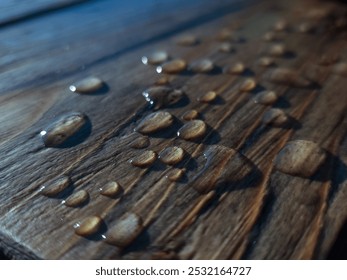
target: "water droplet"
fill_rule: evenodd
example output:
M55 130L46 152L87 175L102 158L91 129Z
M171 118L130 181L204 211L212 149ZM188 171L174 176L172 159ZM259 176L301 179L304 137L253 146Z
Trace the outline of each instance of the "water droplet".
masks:
M167 52L163 51L157 51L147 56L143 56L142 59L141 58L143 64L150 64L155 65L160 64L166 61L169 57Z
M273 91L269 91L265 90L266 91L259 92L254 98L254 102L257 103L265 105L271 105L277 101L278 99L278 98L277 94Z
M273 66L275 63L273 58L269 57L262 57L258 60L258 64L261 66L266 67Z
M280 127L283 126L288 123L289 119L287 114L282 110L277 108L272 108L265 113L262 119L263 124L268 125L272 125L276 127Z
M111 181L107 183L99 190L101 195L102 195L113 198L118 197L121 192L122 194L123 189L122 188L118 182Z
M233 32L230 30L226 28L224 28L218 33L217 37L217 40L222 41L228 41L232 39L233 37Z
M320 65L327 66L334 64L339 61L339 56L338 54L330 53L328 54L324 54L320 57L319 62Z
M175 169L170 170L166 176L170 181L176 182L178 181L184 176L185 170L183 169L173 168Z
M67 175L63 175L61 176L56 178L42 186L41 186L40 190L39 190L42 195L49 197L54 197L59 195L71 185L71 182L70 177L66 176Z
M150 141L149 137L138 134L136 138L130 143L130 147L136 149L141 149L146 148L150 145Z
M255 80L251 78L247 78L249 79L244 80L241 84L239 88L241 90L239 91L245 92L249 92L256 88L257 84Z
M192 178L188 184L200 193L207 193L222 184L234 184L249 175L254 169L254 164L244 156L235 150L224 146L214 145L216 146L211 146L203 153L206 160L204 167L196 174Z
M69 207L76 207L81 205L87 202L89 198L89 194L87 191L83 190L80 190L78 191L67 198L67 199L62 202L63 204Z
M220 44L218 48L219 51L225 53L230 53L234 51L235 49L231 43L226 42L221 44Z
M213 70L214 68L214 64L211 60L207 59L200 59L202 60L198 60L190 64L190 65L189 69L194 72L199 73L207 73Z
M234 74L238 75L242 74L245 70L246 68L244 64L240 62L238 62L233 65L224 67L223 70L224 73L230 74Z
M85 237L90 236L96 234L100 229L103 222L101 218L98 216L90 216L79 222L74 225L75 231L76 234Z
M273 32L268 32L264 34L263 39L265 41L272 42L276 40L277 40L277 35Z
M271 46L270 47L268 51L268 54L275 57L281 57L285 55L287 53L286 48L284 45L285 44L275 44Z
M306 22L301 23L298 27L298 31L302 33L310 33L314 31L315 27L312 23Z
M85 125L87 121L87 117L83 114L78 112L74 112L63 116L55 121L49 126L44 130L40 132L43 141L46 147L58 147L68 140L71 137L75 134Z
M185 95L183 91L181 90L174 89L170 87L164 86L155 86L145 90L142 94L148 103L153 106L155 110L173 105L179 102Z
M343 76L347 76L347 63L344 63L342 62L337 64L333 67L332 71L333 73Z
M134 130L144 134L149 134L157 132L166 128L167 128L173 124L174 120L173 116L169 113L164 111L159 111L151 114L144 118L138 125Z
M148 150L143 152L129 161L134 166L143 168L148 167L154 163L157 158L157 154L154 151Z
M157 85L166 85L170 83L170 80L168 76L162 76L158 78L155 83Z
M177 44L183 46L193 46L197 44L198 44L199 40L198 39L195 35L189 34L185 34L187 35L183 35L177 38L176 41Z
M284 68L279 68L272 70L265 74L265 78L271 82L274 83L279 84L296 87L303 88L308 87L312 85L311 81L310 81L304 77L299 75L296 71L290 69Z
M273 29L276 31L280 32L288 30L289 26L288 22L287 21L282 19L283 20L278 20L280 21L276 22Z
M107 232L105 242L123 248L129 246L140 234L143 230L144 226L141 217L134 213L130 213L128 212L123 215Z
M158 66L156 70L159 73L176 74L186 70L187 64L185 60L181 59L176 59L165 63L161 66Z
M69 87L69 88L72 92L85 93L91 93L95 92L100 89L104 86L104 82L100 79L96 77L89 77L77 82Z
M216 92L214 91L208 91L207 93L198 98L198 101L204 103L209 103L214 101L217 97L218 96Z
M183 139L188 140L196 140L202 137L206 134L207 130L207 126L205 122L201 120L194 120L190 121L185 124L178 130L177 135Z
M198 118L199 116L199 115L198 111L194 110L191 110L187 111L183 114L182 119L183 119L187 121L193 120Z
M292 175L306 178L310 177L315 174L322 165L326 159L327 155L325 151L317 144L311 141L303 140L294 140L296 141L291 141L286 144L279 153L275 160L275 165L276 169L284 173Z
M184 151L182 148L175 146L171 147L168 147L162 150L159 154L159 159L164 163L168 165L174 165L182 161L184 157L185 152Z

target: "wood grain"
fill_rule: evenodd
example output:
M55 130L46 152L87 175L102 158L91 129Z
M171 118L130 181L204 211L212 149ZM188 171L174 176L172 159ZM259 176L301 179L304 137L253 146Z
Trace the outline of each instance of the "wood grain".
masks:
M205 259L323 259L331 256L331 251L345 225L347 214L344 205L346 201L347 99L345 77L332 72L334 65L319 64L322 55L338 54L340 62L346 62L346 28L336 27L336 23L346 11L344 7L317 1L306 1L299 10L294 2L262 1L253 5L208 1L203 5L181 2L175 11L169 10L172 1L159 8L146 1L147 10L128 6L129 13L119 12L123 17L115 17L110 0L78 6L0 30L5 55L2 59L2 70L0 148L1 161L0 168L0 246L5 255L17 258L70 259L138 259L161 258ZM217 65L216 70L207 74L195 74L189 71L169 77L171 86L184 90L189 100L165 109L176 117L175 124L169 129L151 136L149 149L158 152L168 146L181 146L186 152L186 158L177 166L187 170L180 182L171 182L165 177L171 169L157 160L153 166L141 169L130 165L129 160L141 152L129 146L139 136L133 131L139 121L152 112L141 95L143 90L153 85L159 76L153 66L141 64L140 58L154 50L165 50L174 58L184 58L190 63L201 58L209 58ZM245 155L254 166L251 174L242 178L245 167L240 165L240 180L216 187L211 193L200 194L191 186L191 180L205 165L204 151L214 145L232 148ZM273 161L280 150L289 140L306 139L317 143L328 152L328 161L312 178L302 178L288 175L275 170ZM271 44L262 38L281 17L288 20L290 30L276 34L288 50L287 56L275 58L276 66L290 68L314 81L314 87L298 88L270 83L265 76L269 70L257 64ZM56 118L72 111L84 112L89 118L92 126L91 133L82 143L69 148L45 148L38 134ZM101 236L126 212L135 212L143 218L145 230L128 248L122 249L104 243ZM90 193L90 202L81 208L71 208L61 205L62 199L47 198L37 193L42 184L63 174L70 175L74 192L83 189ZM175 135L184 122L180 117L189 109L196 109L209 128L207 135L199 141L185 141ZM108 87L106 94L79 95L68 90L70 83L89 75L94 75L104 80ZM73 223L90 215L100 215L106 224L97 236L87 239L74 234ZM292 119L291 125L283 128L262 125L262 115L271 107L282 108ZM333 13L319 22L315 33L298 33L298 24L308 21L306 11L331 8ZM227 27L244 40L233 42L236 51L230 54L217 51L221 42L216 39L221 30ZM273 90L281 97L273 106L254 104L253 96L262 89ZM98 189L109 181L118 181L124 190L122 196L113 199L99 195ZM182 34L195 34L201 41L196 46L186 47L175 45L175 39ZM243 76L222 73L223 67L241 61L249 69ZM240 82L253 77L259 84L251 93L239 92ZM197 102L198 97L212 89L220 96L213 104ZM73 27L50 32L63 22L69 27L77 10L80 18ZM25 34L25 28L33 34L22 37L22 44L14 44L13 40L19 34ZM65 44L70 46L68 50L62 51ZM105 21L97 21L101 14ZM94 15L89 12L98 8ZM8 54L13 45L13 54Z

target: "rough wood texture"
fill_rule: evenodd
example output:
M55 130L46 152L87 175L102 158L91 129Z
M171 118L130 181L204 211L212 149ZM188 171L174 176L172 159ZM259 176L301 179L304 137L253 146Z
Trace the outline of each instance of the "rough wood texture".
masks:
M337 4L317 1L293 2L263 1L259 3L202 1L198 4L170 1L161 7L145 0L140 8L125 4L123 9L115 9L115 4L110 0L85 4L0 29L1 49L0 154L0 246L5 255L17 258L72 259L134 258L231 259L304 259L337 257L335 241L345 232L347 177L347 101L345 72L334 73L335 62L325 62L336 55L340 63L346 62L346 8ZM141 95L142 91L153 85L160 76L153 66L142 64L140 58L155 50L166 50L172 58L183 58L189 63L202 58L210 58L217 67L210 73L195 74L188 70L178 75L169 75L170 85L186 92L187 99L164 110L175 116L175 122L169 129L149 136L150 145L147 149L158 152L169 146L180 146L186 151L185 159L177 166L186 169L185 175L176 183L166 177L172 168L157 161L148 168L133 167L128 161L143 151L131 148L131 143L140 136L132 131L141 120L152 112ZM273 160L288 141L299 139L314 141L327 151L328 157L324 165L310 179L292 176L275 170ZM68 148L46 148L38 135L57 117L76 111L88 115L89 131L82 140ZM61 175L69 175L73 183L73 191L88 190L90 200L79 208L67 207L61 204L63 198L48 198L39 194L40 186ZM144 229L131 245L123 249L107 244L102 237L127 212L136 213L143 219ZM208 126L208 132L203 139L188 142L176 136L177 131L185 122L181 117L187 110L195 109ZM289 29L275 32L278 42L285 45L287 53L275 58L275 65L268 68L259 65L258 59L266 55L273 42L263 41L264 34L272 29L278 20L285 18ZM69 91L68 85L90 75L101 78L107 86L102 93L81 95ZM298 76L308 78L313 84L307 88L293 87L289 77L279 84L268 81L269 71L280 67L292 69ZM74 234L73 224L93 214L105 220L99 232L90 239ZM283 127L267 126L261 121L265 112L272 107L283 109L291 121ZM263 89L274 90L280 97L275 104L266 106L254 103L253 96ZM234 51L228 54L218 51L221 42L217 40L224 27L232 30ZM119 196L111 198L99 194L99 188L111 181L117 181L123 189ZM174 41L182 34L194 34L200 42L193 46L179 46ZM242 61L248 69L241 75L224 74L222 68ZM257 80L257 87L250 92L240 92L240 84L248 78ZM216 91L219 97L212 103L197 102L199 97L211 90ZM300 32L300 23L312 23L316 30L306 33ZM201 193L204 181L209 179L211 192ZM211 165L202 153L207 150L214 154ZM21 43L14 43L20 35Z

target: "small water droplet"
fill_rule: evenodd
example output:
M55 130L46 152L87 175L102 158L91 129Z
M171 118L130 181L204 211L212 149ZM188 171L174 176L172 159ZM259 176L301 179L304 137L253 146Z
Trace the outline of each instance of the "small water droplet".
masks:
M95 92L100 89L104 86L104 82L100 79L96 77L89 77L77 82L69 87L69 88L72 92L85 93L91 93Z
M144 118L138 125L134 130L144 134L149 134L157 132L166 128L167 128L173 124L174 120L173 116L169 113L164 111L159 111L151 114Z
M168 85L170 82L170 80L168 76L162 76L158 78L155 83L157 85Z
M208 91L207 93L198 98L198 101L204 103L209 103L214 101L217 97L218 96L216 92L214 91Z
M235 51L235 49L231 43L226 42L221 44L220 44L218 48L219 51L225 53L230 53L234 51Z
M86 191L84 190L80 190L70 196L65 200L62 203L67 206L70 207L75 207L80 206L88 201L89 197L89 193Z
M279 32L286 31L288 30L289 26L288 22L285 20L282 19L280 20L279 21L275 23L273 30L274 28L274 30Z
M67 114L63 116L55 121L49 126L44 130L40 132L43 141L46 147L58 147L63 144L71 137L75 134L85 125L87 121L87 117L83 114L78 112L72 112L74 113Z
M146 148L150 145L150 141L149 137L138 134L137 133L137 137L130 143L130 147L136 149L141 149Z
M179 102L185 95L183 91L181 90L174 89L170 87L164 86L155 86L145 90L142 94L146 100L150 105L154 106L154 110L156 110L173 105Z
M176 182L180 180L184 175L185 174L185 170L183 169L173 168L175 169L170 170L166 176L170 181Z
M267 125L271 125L276 127L280 127L283 126L288 123L289 119L287 114L282 110L277 108L271 108L273 109L269 109L264 115L262 119L263 124Z
M285 55L287 52L286 48L284 44L275 44L271 46L270 47L268 51L268 54L271 56L277 57L281 57Z
M240 91L245 92L249 92L256 88L257 84L255 80L251 78L247 78L249 79L244 80L241 84L239 88Z
M308 22L305 22L301 23L298 27L298 31L302 33L310 33L314 31L315 30L315 26L312 23Z
M259 92L254 98L254 102L257 103L265 105L271 105L277 101L278 99L278 98L277 94L273 91L264 90L266 91Z
M179 147L175 146L171 147L168 147L162 150L159 154L159 159L164 163L168 165L174 165L182 161L184 157L185 153L183 149Z
M325 162L327 155L325 151L317 144L311 141L303 140L295 140L287 143L282 149L277 156L275 160L275 165L276 169L284 173L291 175L298 176L306 178L310 177L315 174L320 167Z
M211 146L203 153L206 160L204 167L196 174L192 178L188 184L200 193L204 194L209 192L222 184L228 183L232 185L231 183L236 183L250 174L254 169L254 164L244 156L235 150L224 146L214 145L216 146Z
M41 186L40 190L39 190L42 195L49 197L55 197L62 193L64 191L71 185L71 181L70 177L66 176L67 175L63 175L61 176L56 178L46 183L45 185Z
M183 119L187 121L193 120L198 118L199 116L199 115L198 111L194 110L188 110L190 111L186 111L182 116L182 120Z
M105 241L109 244L117 246L123 248L129 246L140 234L144 228L142 219L138 214L128 212L123 215L107 232Z
M202 60L198 60L190 64L189 69L194 72L199 73L207 73L213 70L214 68L214 64L211 60L207 59L200 59Z
M227 66L223 68L223 72L229 74L234 74L238 75L242 74L245 70L246 68L244 64L240 62L238 62L232 65L228 66Z
M265 67L273 66L275 63L273 58L269 57L261 57L258 61L258 65Z
M121 192L122 194L123 189L122 188L118 182L111 181L107 183L106 183L103 187L99 189L101 195L102 195L113 198L118 197Z
M199 40L198 39L195 35L189 34L185 34L187 35L183 35L177 38L176 41L177 44L183 46L193 46L197 44L198 44Z
M306 77L301 76L295 71L290 69L284 68L279 68L272 70L265 74L265 78L271 82L274 83L279 84L296 87L303 88L308 87L312 85L312 82L305 78Z
M319 61L319 65L328 66L334 64L339 61L339 55L334 53L330 53L328 54L324 54L320 57Z
M98 216L90 216L79 222L74 225L75 231L76 234L81 236L86 237L96 234L100 229L101 226L103 222L101 218Z
M134 166L143 168L148 167L154 163L157 158L157 154L154 151L148 150L143 152L129 161Z
M187 140L196 140L202 137L206 134L207 130L207 126L205 122L201 120L192 120L183 125L178 131L177 134L180 138Z
M160 64L166 61L169 57L167 52L163 51L157 51L147 56L143 56L142 59L141 58L143 64L150 64L155 65Z
M186 70L187 66L187 64L185 60L181 59L176 59L165 63L162 65L157 67L157 72L159 73L176 74Z

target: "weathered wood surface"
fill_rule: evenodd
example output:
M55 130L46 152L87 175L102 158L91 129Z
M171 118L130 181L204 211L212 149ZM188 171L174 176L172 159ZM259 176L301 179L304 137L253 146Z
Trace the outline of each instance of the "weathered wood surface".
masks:
M325 18L324 11L331 9L326 2L308 1L299 5L286 1L261 1L255 4L207 1L202 4L169 2L164 6L155 6L151 1L143 2L144 7L125 6L123 10L115 9L113 1L95 1L0 29L1 46L0 139L0 192L0 247L6 255L17 258L69 259L142 258L222 259L237 258L266 259L304 259L329 257L335 242L344 231L346 216L347 110L346 78L331 71L335 64L323 65L319 63L322 55L338 55L340 62L346 62L346 29L341 19L346 13L343 7L334 8ZM186 176L178 183L169 182L165 176L170 168L157 161L153 166L143 169L132 166L128 161L142 151L131 148L129 144L137 136L132 132L137 123L151 112L140 93L155 83L159 76L153 66L142 65L140 57L160 49L167 51L171 57L187 59L188 63L200 58L210 58L218 67L213 73L205 74L184 73L170 76L170 84L185 91L190 101L165 109L177 118L175 125L161 134L150 136L150 149L158 152L167 146L178 145L189 154L179 166L187 168ZM246 178L204 194L197 193L191 181L204 165L203 151L214 144L235 149L247 157L256 168ZM273 161L280 150L289 140L304 139L314 141L330 153L326 164L312 177L307 179L282 173L274 169ZM275 59L277 67L291 68L315 81L315 85L308 88L299 88L271 83L263 76L270 70L258 65L258 60L271 44L262 39L280 18L288 19L288 31L277 32L278 40L288 48L287 55ZM85 112L91 123L91 133L82 143L68 148L45 148L38 134L57 117L73 111ZM144 220L145 230L125 251L103 242L101 236L126 212L136 212ZM47 198L37 193L42 184L63 174L70 175L75 192L81 189L87 190L91 196L88 204L80 208L71 208L61 205L62 199ZM176 131L185 122L180 118L188 109L196 109L210 128L206 137L197 143L176 138ZM89 75L100 77L108 86L108 92L92 95L79 95L68 90L69 84ZM106 225L93 240L74 235L73 225L76 221L90 215L100 215ZM291 126L283 128L261 125L262 116L271 107L281 108L295 120ZM220 43L216 38L224 27L245 39L234 43L235 51L229 54L217 52ZM251 97L263 88L276 91L281 97L272 107L255 104ZM100 195L98 189L109 181L118 181L125 191L120 198L112 199ZM316 21L308 18L309 12L320 14L324 17L319 19L316 33L298 33L299 23ZM249 70L242 76L222 73L223 66L242 61ZM200 40L199 44L188 47L178 46L174 41L180 34L195 34ZM249 76L258 82L258 87L250 93L239 92L239 84ZM219 100L211 104L202 104L196 100L210 89L219 93ZM241 178L245 169L240 167Z

